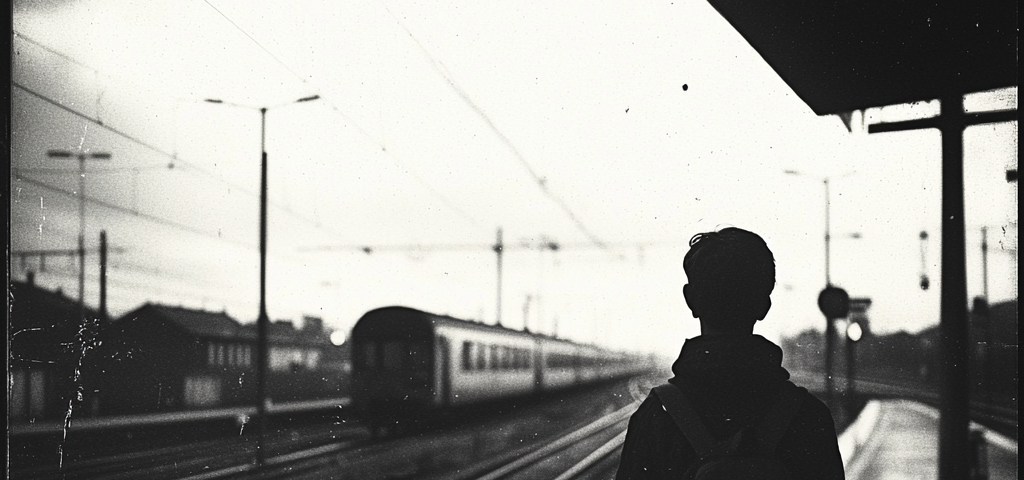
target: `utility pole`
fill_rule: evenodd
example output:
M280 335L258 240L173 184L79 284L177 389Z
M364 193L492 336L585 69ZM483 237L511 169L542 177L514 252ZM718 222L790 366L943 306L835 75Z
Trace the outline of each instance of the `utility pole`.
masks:
M107 240L105 230L101 230L100 235L100 250L99 254L100 260L100 297L99 304L100 324L101 328L106 326L108 322L107 299Z
M502 262L504 245L503 247L503 233L502 228L499 227L497 231L497 241L493 248L494 251L497 257L497 290L496 313L496 324L501 327L502 323Z
M989 300L988 275L988 270L987 255L988 251L987 234L987 227L981 227L982 239L981 247L982 253L983 281L983 295L986 302Z
M824 248L825 260L825 288L819 296L819 305L826 319L825 333L824 366L825 393L826 403L831 407L834 388L833 370L835 342L837 334L835 324L837 319L845 317L847 313L849 298L845 291L833 285L831 281L830 270L830 245L831 241L830 212L830 177L821 178L824 186L825 214ZM795 170L784 170L786 174L801 176L805 174ZM861 234L855 233L851 238L859 238ZM849 176L855 172L849 172L841 177Z
M937 117L875 124L869 126L869 134L936 128L941 132L942 164L942 231L940 315L939 330L941 356L940 360L938 473L941 480L968 478L968 467L961 459L963 453L969 450L969 408L968 339L966 271L966 252L964 211L963 133L968 126L1017 120L1017 110L1005 110L971 113L965 113L963 105L963 93L954 88L940 95L940 112ZM958 85L954 77L947 84ZM1006 180L1011 181L1011 176L1008 171Z
M266 383L268 351L267 339L269 319L266 309L266 266L267 244L267 215L268 189L267 185L268 157L266 149L266 114L269 109L275 107L260 107L260 139L261 163L259 245L260 269L259 311L257 321L257 346L256 350L257 372L257 402L256 406L258 438L255 458L257 466L262 467L265 459L264 442L266 434L267 415L266 408ZM312 95L287 102L276 106L313 101L319 99L319 95ZM225 102L219 99L205 99L207 103L222 104L249 109L254 109L254 107Z
M79 227L78 246L79 268L79 290L78 294L79 306L79 321L84 323L85 319L84 288L85 264L85 191L86 160L109 160L113 156L109 153L103 152L83 153L76 153L64 150L49 150L46 155L51 158L60 158L64 159L75 158L79 163L78 195L79 199Z

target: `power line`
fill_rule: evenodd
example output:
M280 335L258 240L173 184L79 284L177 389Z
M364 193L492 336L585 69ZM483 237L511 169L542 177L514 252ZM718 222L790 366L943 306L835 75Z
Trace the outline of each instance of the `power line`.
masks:
M158 286L146 281L138 282L115 277L111 278L108 274L108 285L137 291L141 289L148 290L158 295L167 295L169 294L201 301L215 300L223 304L234 303L247 303L241 297L233 300L224 297L207 295L205 291L201 293L195 293L190 291ZM55 269L51 268L37 273L37 284L40 280L38 274L45 274L67 278L77 278L79 273L60 268ZM94 285L95 281L99 280L99 275L92 273L87 273L86 276L89 280L93 280L86 285ZM184 282L186 285L195 285L194 281ZM89 286L90 290L97 287Z
M229 238L213 232L199 229L154 215L140 212L136 210L130 209L88 196L85 196L85 201L119 212L124 213L166 226L179 229L187 232L238 245L250 249L256 248L255 245L239 240ZM75 193L29 177L17 176L18 180L74 198L79 196ZM299 258L277 252L273 256L299 263L303 263Z
M91 174L102 173L133 173L151 170L162 170L168 167L160 165L152 165L144 167L123 167L101 168L92 168L87 172ZM57 174L64 175L71 174L78 175L77 169L57 168L28 168L14 166L13 170L20 173L53 174Z
M19 38L39 47L48 52L79 66L93 71L94 73L99 74L99 70L72 57L66 54L33 39L17 31L12 32L14 38Z
M170 159L183 164L201 174L220 182L245 194L256 197L256 193L243 186L231 182L217 175L180 158L174 153L170 153L107 125L99 119L90 117L55 101L16 82L12 84L37 97L72 114L91 122ZM411 176L447 207L478 228L482 228L480 222L460 208L411 169L405 166L398 156L388 150L383 142L376 139L358 123L327 98L320 97L328 106L379 148L397 164L404 167L404 171ZM206 3L295 77L315 90L320 91L317 87L298 74L241 27L213 5ZM74 64L91 70L99 76L100 71L95 68L15 31L14 35ZM338 233L325 229L318 220L308 218L299 214L290 208L283 206L271 201L270 205L320 229L331 235ZM173 163L167 166L173 168Z
M478 244L389 244L373 245L369 244L331 245L301 247L297 250L304 252L362 252L368 254L379 252L438 252L486 250L493 250L494 245L480 243ZM554 251L599 249L604 250L611 248L639 248L670 245L685 245L689 242L683 240L667 240L663 241L633 242L605 242L601 245L597 245L591 242L583 243L563 243L552 241L506 243L502 245L502 250L550 250Z
M146 148L175 162L180 162L188 167L186 171L190 169L224 184L245 194L256 197L256 193L241 185L229 181L196 165L179 158L176 154L169 153L155 146L108 125L97 119L91 117L68 107L13 80L12 85L52 105L103 128L123 138ZM325 229L319 221L301 215L289 208L273 202L268 202L274 207L331 235L337 235L337 233ZM168 165L168 168L174 168L174 163Z
M478 228L483 228L479 221L457 206L444 195L432 186L410 168L406 167L399 157L387 149L385 143L373 136L364 128L329 99L326 94L320 93L321 100L335 112L342 116L348 124L353 126L367 139L374 143L380 150L391 158L398 165L404 167L405 172L411 176L447 207ZM309 79L299 74L222 11L216 7L208 0L204 0L206 4L216 11L219 15L297 79L313 91L323 92L318 86L309 81Z
M601 248L605 248L605 242L592 233L589 229L569 207L566 202L549 189L547 185L547 179L538 174L511 140L503 133L486 113L451 76L412 33L394 14L387 5L382 4L387 12L394 20L407 34L431 63L432 67L446 82L452 89L466 104L475 113L484 121L493 133L502 141L537 184L541 191L559 206L562 210L572 221L580 231L590 238L593 243Z
M204 236L250 248L255 248L255 245L245 242L224 237L216 233L199 229L180 223L153 215L144 213L107 202L90 196L86 196L84 201L116 211L144 219L154 223L175 228L198 235ZM19 176L15 179L46 189L60 193L73 198L79 197L76 193L46 183L29 177Z
M71 114L103 128L123 138L170 159L176 162L179 162L200 173L223 183L244 193L254 196L256 195L245 187L231 182L217 175L180 158L175 154L166 151L154 145L133 136L116 128L106 124L101 120L94 118L64 105L16 81L12 80L12 85L38 98ZM173 168L173 163L168 168Z

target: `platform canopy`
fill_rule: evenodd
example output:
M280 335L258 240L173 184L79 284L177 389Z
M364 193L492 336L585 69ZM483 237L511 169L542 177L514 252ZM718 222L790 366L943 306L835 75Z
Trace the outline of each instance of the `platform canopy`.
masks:
M857 0L709 0L710 4L740 33L794 91L818 115L836 114L865 108L936 99L946 94L978 92L1017 85L1017 0Z

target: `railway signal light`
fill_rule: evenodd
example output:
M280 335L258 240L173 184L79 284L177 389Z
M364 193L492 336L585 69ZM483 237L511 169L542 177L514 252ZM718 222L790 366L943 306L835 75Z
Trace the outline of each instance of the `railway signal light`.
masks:
M819 308L826 317L830 319L843 318L847 316L849 312L850 302L848 293L840 287L828 286L819 293L818 304Z

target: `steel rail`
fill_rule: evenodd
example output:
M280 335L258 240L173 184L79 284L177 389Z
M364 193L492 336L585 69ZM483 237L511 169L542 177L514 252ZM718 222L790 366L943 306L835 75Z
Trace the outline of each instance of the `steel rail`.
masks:
M583 427L537 449L532 452L498 468L485 475L478 477L479 480L495 480L522 469L553 453L564 449L576 442L591 436L598 432L608 428L628 418L638 408L639 402L634 402Z

